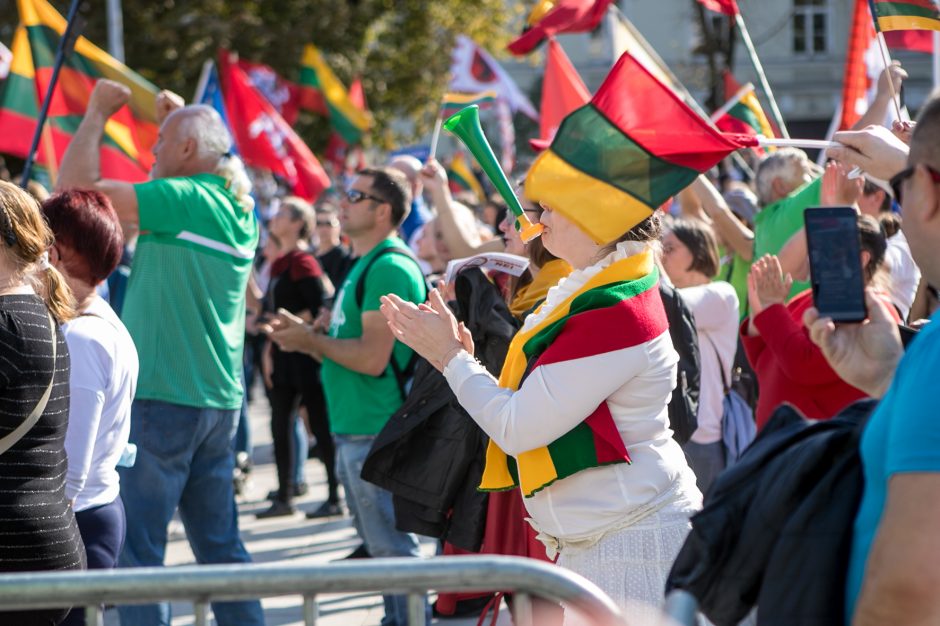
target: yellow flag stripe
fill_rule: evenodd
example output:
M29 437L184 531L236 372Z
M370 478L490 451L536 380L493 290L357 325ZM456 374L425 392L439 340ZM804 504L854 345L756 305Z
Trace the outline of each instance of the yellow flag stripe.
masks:
M882 31L905 30L935 30L940 31L940 20L916 16L887 16L878 18L879 27Z
M18 26L15 32L12 47L12 52L13 56L10 68L10 72L31 80L35 78L35 72L28 38L28 34L24 26Z
M362 131L368 130L371 126L371 116L358 108L350 101L348 92L326 63L318 49L313 44L307 44L304 49L302 60L302 65L313 68L316 73L324 98L344 116L352 124Z

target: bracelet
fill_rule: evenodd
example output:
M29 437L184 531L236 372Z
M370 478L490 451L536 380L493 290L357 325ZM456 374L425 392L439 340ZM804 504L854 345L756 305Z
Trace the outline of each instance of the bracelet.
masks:
M447 364L454 357L461 352L464 351L464 347L461 345L451 349L440 361L440 369L442 373Z

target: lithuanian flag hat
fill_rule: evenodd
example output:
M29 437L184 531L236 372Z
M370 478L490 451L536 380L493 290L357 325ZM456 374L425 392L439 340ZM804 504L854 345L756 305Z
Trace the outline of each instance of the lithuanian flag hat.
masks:
M569 114L563 121L549 148L538 157L526 177L525 196L561 213L600 244L612 242L651 215L653 210L736 149L757 146L757 140L750 136L720 132L699 116L628 53L624 53L590 102Z

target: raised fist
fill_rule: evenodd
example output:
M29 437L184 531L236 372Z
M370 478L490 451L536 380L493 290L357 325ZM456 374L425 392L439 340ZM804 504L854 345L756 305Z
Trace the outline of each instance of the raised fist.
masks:
M101 79L96 84L91 95L88 107L88 111L96 111L101 113L107 117L114 115L120 108L129 102L131 94L130 89L124 85L117 82L105 79Z
M156 97L156 112L158 124L162 125L163 121L174 111L185 106L185 102L182 97L168 90L161 90Z

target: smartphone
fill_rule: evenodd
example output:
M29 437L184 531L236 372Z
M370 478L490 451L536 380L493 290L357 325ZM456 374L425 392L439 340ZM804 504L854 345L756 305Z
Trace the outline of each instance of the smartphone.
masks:
M835 323L858 323L867 319L860 240L857 222L858 215L854 208L847 206L809 208L804 211L805 229L809 254L811 282L814 304L822 317L830 317Z

